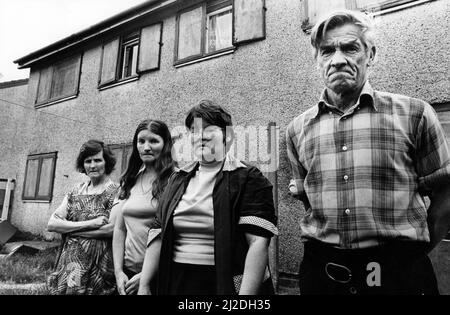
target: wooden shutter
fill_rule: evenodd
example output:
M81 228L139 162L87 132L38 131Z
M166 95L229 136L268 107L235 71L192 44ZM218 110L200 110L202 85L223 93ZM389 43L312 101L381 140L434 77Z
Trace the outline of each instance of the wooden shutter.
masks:
M51 98L58 98L70 96L78 93L80 64L81 60L81 55L78 56L73 57L60 63L54 67L53 77L53 81L51 93Z
M357 8L357 0L346 0L345 7L346 5L346 9L352 10L356 10Z
M190 57L196 56L200 56L202 52L203 22L204 6L201 6L182 13L178 16L177 31L177 49L176 60L181 60Z
M139 51L138 72L141 72L159 69L160 63L161 44L162 36L162 23L158 23L147 27L144 27L141 31Z
M308 25L312 26L323 16L330 13L335 10L346 9L346 7L348 0L305 0L306 11L308 15Z
M50 96L50 92L52 79L52 74L53 68L51 66L41 69L39 79L38 89L36 99L36 103L38 104L46 101L49 100Z
M110 83L116 80L116 74L120 44L119 37L103 45L102 59L100 75L100 80L99 84L102 85Z
M40 175L38 188L37 197L50 198L51 196L52 187L54 174L54 157L50 157L48 158L44 158L43 157L40 171Z
M237 44L264 39L265 37L265 0L234 0L233 11L233 44Z

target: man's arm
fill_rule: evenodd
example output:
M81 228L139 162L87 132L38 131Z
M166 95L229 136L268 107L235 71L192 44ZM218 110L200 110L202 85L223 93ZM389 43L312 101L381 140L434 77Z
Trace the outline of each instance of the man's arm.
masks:
M430 233L430 240L429 251L436 247L439 243L446 235L450 229L450 183L445 184L447 185L443 185L434 189L430 197L431 201L430 207L428 211L428 225Z

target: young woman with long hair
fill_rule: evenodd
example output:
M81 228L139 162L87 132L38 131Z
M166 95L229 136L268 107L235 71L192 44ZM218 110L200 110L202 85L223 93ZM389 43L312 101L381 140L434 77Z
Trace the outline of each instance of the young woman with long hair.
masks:
M148 230L154 219L159 198L175 166L171 153L173 144L170 132L166 124L158 120L144 120L138 126L133 137L133 147L126 171L121 177L119 199L117 215L113 238L113 252L115 273L118 292L122 295L129 295L137 293L140 278L140 274L146 250Z

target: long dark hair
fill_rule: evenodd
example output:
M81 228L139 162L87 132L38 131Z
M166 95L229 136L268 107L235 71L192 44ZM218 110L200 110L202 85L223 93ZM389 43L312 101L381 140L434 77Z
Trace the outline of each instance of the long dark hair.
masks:
M153 133L160 136L164 142L164 146L158 158L155 162L154 166L157 176L152 185L152 189L153 199L158 200L166 185L168 180L174 169L175 165L171 155L173 144L172 138L169 130L167 126L163 121L148 119L141 122L136 129L133 139L132 152L125 172L122 176L120 181L121 187L121 191L119 197L122 200L129 198L131 189L135 184L137 180L139 170L142 166L142 162L137 147L137 139L140 132L144 130L148 130Z

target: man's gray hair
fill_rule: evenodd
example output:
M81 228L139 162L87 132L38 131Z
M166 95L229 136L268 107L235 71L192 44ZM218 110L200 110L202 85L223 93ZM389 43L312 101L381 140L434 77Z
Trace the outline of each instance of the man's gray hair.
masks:
M313 47L314 57L317 58L319 48L321 43L327 32L335 28L348 24L352 24L358 26L361 30L362 33L361 40L367 50L375 46L375 36L374 31L375 31L372 17L364 13L357 11L345 10L341 10L331 13L330 15L326 16L318 21L312 30L311 35L311 43Z

